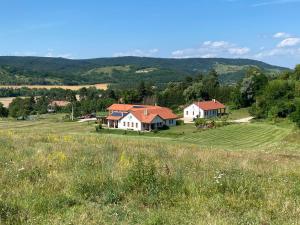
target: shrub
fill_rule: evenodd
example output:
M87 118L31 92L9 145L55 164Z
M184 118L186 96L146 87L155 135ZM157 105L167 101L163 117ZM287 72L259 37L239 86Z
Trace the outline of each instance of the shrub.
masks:
M198 128L204 128L206 126L207 122L205 119L201 118L197 118L195 121L195 126Z
M96 127L96 132L99 132L103 129L102 124L100 124L96 125L95 129Z
M184 125L184 121L182 120L176 120L176 124L177 126L182 125Z
M8 109L5 108L1 102L0 105L0 117L8 117L9 112Z
M291 119L295 124L296 122L296 124L300 129L300 103L299 101L296 105L296 111L291 114Z

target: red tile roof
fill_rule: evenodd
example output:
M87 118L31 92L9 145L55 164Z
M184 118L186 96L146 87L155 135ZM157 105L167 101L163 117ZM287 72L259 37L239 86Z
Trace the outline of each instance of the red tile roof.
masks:
M225 105L224 105L218 101L216 100L212 100L214 101L205 101L193 103L196 105L200 108L204 110L209 110L224 109L225 107Z
M143 112L145 111L133 111L131 112L140 122L145 123L150 123L159 115L155 114L147 114L147 115Z
M107 108L107 110L116 111L129 111L133 106L134 105L124 104L115 104L111 105L111 106Z
M173 113L170 109L164 107L147 105L139 105L119 104L114 104L108 108L108 110L117 111L124 111L132 113L137 119L144 123L151 123L156 116L158 116L164 120L171 119L178 119L177 115ZM110 120L117 120L117 118L115 117L110 116L106 118ZM120 119L122 118L121 116Z

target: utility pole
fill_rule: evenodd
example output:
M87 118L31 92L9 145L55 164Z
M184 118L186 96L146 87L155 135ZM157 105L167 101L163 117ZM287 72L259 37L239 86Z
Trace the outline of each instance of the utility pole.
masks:
M74 119L74 110L73 103L71 103L72 105L71 120L73 121Z

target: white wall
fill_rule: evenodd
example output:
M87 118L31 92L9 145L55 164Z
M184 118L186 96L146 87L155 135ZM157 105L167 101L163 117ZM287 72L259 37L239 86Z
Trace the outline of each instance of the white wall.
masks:
M187 120L191 120L191 121L196 118L204 118L204 111L197 106L198 105L193 104L189 106L184 109L184 119Z
M128 115L123 118L119 121L118 128L121 129L127 130L128 129L137 131L141 131L143 130L141 122L135 117L130 113ZM124 127L124 123L125 121L125 125ZM132 128L132 124L133 122L133 126ZM128 125L129 122L129 127ZM137 123L137 127L136 125Z

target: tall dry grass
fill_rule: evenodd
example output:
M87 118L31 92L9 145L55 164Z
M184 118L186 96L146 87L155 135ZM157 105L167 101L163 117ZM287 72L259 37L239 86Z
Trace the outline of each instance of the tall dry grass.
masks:
M68 134L25 132L10 129L10 131L0 130L0 224L298 224L300 220L300 153L281 151L270 153L257 150L249 151L226 151L202 149L198 146L160 141L136 139L112 135Z

